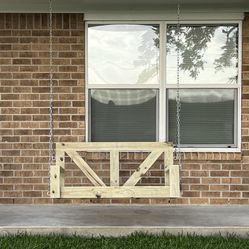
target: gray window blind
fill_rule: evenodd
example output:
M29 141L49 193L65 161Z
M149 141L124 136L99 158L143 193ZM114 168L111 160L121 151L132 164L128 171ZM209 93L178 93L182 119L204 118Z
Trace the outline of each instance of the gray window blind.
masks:
M181 89L180 93L181 95L181 144L223 144L228 145L234 144L234 121L235 91L234 89ZM168 127L169 141L176 142L176 103L175 98L176 94L176 90L170 89L168 92Z
M118 142L135 141L156 141L157 119L157 97L158 93L157 90L149 89L143 89L139 90L135 89L118 89L112 90L95 89L90 91L91 100L90 105L91 118L90 122L91 132L90 136L92 141Z

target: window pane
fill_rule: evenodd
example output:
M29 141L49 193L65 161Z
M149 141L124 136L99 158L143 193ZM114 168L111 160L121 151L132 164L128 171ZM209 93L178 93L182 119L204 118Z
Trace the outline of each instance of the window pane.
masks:
M181 111L180 115L181 123L181 144L221 144L228 145L234 144L234 117L235 89L180 89L181 103ZM170 89L168 92L168 125L169 141L173 141L175 144L176 138L176 90Z
M90 90L91 100L91 141L116 141L120 142L131 141L156 141L157 117L157 90L149 89L138 90L134 89L130 90L126 89L118 90Z
M110 25L90 25L88 29L88 84L153 84L159 83L159 25L131 25L121 24L117 25L114 24Z
M238 25L182 25L180 29L180 42L179 46L180 52L180 78L181 84L229 84L238 83ZM177 29L175 25L168 25L167 34L167 84L175 84L176 80L177 54L176 50L177 38Z

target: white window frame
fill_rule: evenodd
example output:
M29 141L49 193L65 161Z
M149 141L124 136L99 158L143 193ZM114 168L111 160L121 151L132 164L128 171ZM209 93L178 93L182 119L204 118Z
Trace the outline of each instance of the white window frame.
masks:
M152 89L159 89L159 110L158 108L159 118L158 123L159 125L157 133L158 133L158 141L165 142L167 138L166 101L166 90L176 88L176 84L168 84L166 77L166 40L167 24L176 24L176 21L152 21L154 20L146 21L120 21L86 21L85 24L85 78L86 82L85 89L85 97L86 115L85 113L86 126L85 131L86 141L89 141L89 133L90 129L89 124L89 98L88 94L90 89L145 89L143 88ZM88 24L158 24L160 28L159 72L159 84L145 84L147 85L137 84L90 84L88 82ZM241 97L242 89L241 91L242 73L242 20L222 20L212 21L208 20L194 21L187 20L185 21L181 21L181 24L233 24L237 24L239 29L238 50L238 80L237 84L226 85L226 84L217 84L212 85L202 84L198 85L194 84L185 84L180 85L180 88L191 88L200 89L204 88L217 89L237 89L237 95L235 99L237 111L235 107L235 118L234 123L235 127L234 131L235 139L234 138L235 144L232 148L221 147L213 145L206 145L208 146L202 145L199 147L193 146L195 147L186 146L181 149L182 152L241 152Z

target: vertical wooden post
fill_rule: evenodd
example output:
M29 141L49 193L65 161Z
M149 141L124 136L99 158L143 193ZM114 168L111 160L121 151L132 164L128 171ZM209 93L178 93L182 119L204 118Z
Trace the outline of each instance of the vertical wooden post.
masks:
M117 150L111 150L110 153L110 186L119 186L119 151Z
M180 190L179 173L179 165L170 165L169 168L169 177L170 193L170 197L180 197Z
M64 179L65 163L65 151L63 150L56 150L56 164L60 169L60 186L61 188L64 187Z
M53 198L60 198L61 190L64 186L64 178L65 160L65 152L62 150L56 150L56 165L52 166L51 165L50 176L50 184L51 182L50 191L50 196Z
M169 168L172 164L173 166L173 147L169 147L165 150L164 155L164 169L165 185L168 186L169 184Z
M50 197L53 198L60 198L60 169L57 165L53 165L52 167L51 165L50 172Z

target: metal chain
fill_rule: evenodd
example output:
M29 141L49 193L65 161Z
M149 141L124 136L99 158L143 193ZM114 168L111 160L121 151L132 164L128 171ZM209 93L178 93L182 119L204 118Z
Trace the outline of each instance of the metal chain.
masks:
M176 123L177 127L176 138L176 146L175 150L176 160L178 160L178 163L181 168L181 122L180 117L181 107L180 88L180 1L178 0L177 7L177 81L176 100Z
M49 82L50 92L49 96L50 100L49 105L50 103L49 110L49 115L50 119L49 126L49 194L51 185L50 181L51 167L55 159L55 155L54 136L54 124L53 113L54 109L53 107L54 103L53 88L53 51L52 47L53 43L53 17L52 0L49 0Z

